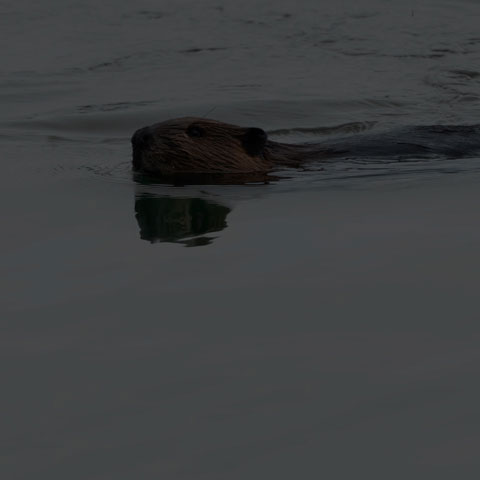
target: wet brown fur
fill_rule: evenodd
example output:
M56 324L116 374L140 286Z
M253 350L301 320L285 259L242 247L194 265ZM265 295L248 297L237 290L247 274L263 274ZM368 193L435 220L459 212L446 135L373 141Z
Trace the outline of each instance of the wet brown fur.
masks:
M190 174L230 174L263 173L271 171L275 167L288 166L297 167L309 156L318 155L318 150L299 145L291 145L270 141L263 130L254 128L246 128L213 120L193 117L184 117L163 122L138 130L132 138L134 169L159 175ZM188 133L193 131L202 135L194 136Z

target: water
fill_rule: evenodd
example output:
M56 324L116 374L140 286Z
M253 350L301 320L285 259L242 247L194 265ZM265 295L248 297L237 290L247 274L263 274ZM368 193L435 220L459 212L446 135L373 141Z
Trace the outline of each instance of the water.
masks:
M479 159L422 160L400 163L347 161L282 172L271 184L169 186L131 176L129 139L135 128L172 117L195 114L266 129L275 140L316 141L332 135L424 124L476 124L479 117L480 5L467 1L384 2L244 1L35 2L18 0L1 2L0 139L2 150L2 267L0 472L3 478L141 479L349 477L430 479L478 476L479 413L478 244Z

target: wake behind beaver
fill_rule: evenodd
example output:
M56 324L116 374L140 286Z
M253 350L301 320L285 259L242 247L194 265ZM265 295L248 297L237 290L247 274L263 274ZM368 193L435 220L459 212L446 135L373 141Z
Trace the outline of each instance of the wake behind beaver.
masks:
M444 125L401 127L387 131L370 132L332 138L316 143L293 144L271 141L264 129L253 127L242 127L205 118L185 117L166 121L138 129L132 137L133 159L133 170L157 176L168 177L179 175L207 176L214 178L224 175L241 177L250 176L261 179L284 167L299 168L310 162L329 162L341 159L351 159L403 161L433 158L463 158L476 156L480 151L480 125L464 126Z

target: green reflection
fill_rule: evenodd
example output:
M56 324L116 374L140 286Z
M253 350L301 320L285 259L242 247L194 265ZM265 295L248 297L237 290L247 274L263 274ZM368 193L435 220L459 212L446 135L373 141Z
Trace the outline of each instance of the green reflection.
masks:
M208 233L220 231L227 227L226 217L232 209L200 198L179 198L138 195L135 199L135 216L140 229L140 238L152 242L166 242L181 243L187 246L202 246L210 244L216 238L202 236Z

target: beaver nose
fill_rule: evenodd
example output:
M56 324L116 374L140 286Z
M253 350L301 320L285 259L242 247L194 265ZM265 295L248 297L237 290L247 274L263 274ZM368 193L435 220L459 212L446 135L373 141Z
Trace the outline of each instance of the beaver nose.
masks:
M134 148L144 148L148 146L153 138L153 135L149 127L145 127L136 131L132 137L131 141Z

